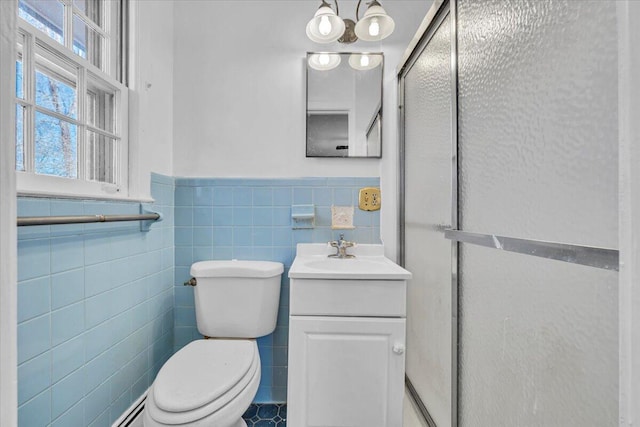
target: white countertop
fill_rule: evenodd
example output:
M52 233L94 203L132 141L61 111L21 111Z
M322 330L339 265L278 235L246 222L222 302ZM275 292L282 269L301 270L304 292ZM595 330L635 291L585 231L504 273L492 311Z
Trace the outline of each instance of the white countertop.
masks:
M327 244L298 244L296 257L289 271L289 277L297 279L340 279L363 280L407 280L412 277L411 273L385 257L383 245L362 244L348 249L348 253L357 256L353 258L342 259L334 258L328 258L327 255L335 253L336 249L331 247Z

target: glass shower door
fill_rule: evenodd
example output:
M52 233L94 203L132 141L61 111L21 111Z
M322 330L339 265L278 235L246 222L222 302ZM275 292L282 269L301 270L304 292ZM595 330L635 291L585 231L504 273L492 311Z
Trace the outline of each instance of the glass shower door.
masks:
M459 125L458 129L460 230L499 240L498 235L519 238L526 244L545 241L599 248L617 248L618 201L617 132L617 47L615 2L564 1L508 2L501 0L459 0L458 5ZM493 249L460 242L459 357L459 424L465 426L617 426L618 369L617 264L599 268L506 251L498 242Z
M402 261L415 275L408 288L407 343L407 377L431 421L438 426L563 426L615 426L618 418L618 110L616 2L457 0L432 21L424 40L404 67L400 77L403 139Z
M453 121L451 62L451 17L446 11L434 23L433 29L421 53L405 71L402 82L404 125L404 197L403 256L404 266L414 274L408 285L406 372L411 385L426 408L428 414L438 426L451 426L453 398L455 394L455 366L452 362L455 330L452 326L454 291L452 284L452 243L444 238L443 231L452 225L452 169L453 147L452 143Z

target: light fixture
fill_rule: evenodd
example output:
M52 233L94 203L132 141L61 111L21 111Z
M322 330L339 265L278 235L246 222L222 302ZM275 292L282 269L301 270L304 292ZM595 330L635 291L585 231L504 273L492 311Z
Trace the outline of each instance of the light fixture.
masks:
M353 43L359 38L365 41L378 41L387 37L393 32L395 24L392 18L387 15L385 11L377 0L372 0L363 18L360 21L359 14L359 10L362 0L359 0L356 9L356 17L357 23L350 19L342 19L339 15L339 11L338 0L333 0L336 7L335 12L331 7L326 0L322 0L321 6L307 25L306 30L307 36L313 41L319 43L330 43L337 40L341 43Z
M392 18L388 16L377 0L373 0L370 4L363 18L356 23L355 30L356 37L366 41L379 41L389 36L393 31L395 27L395 24Z
M380 54L352 53L349 58L349 63L352 68L363 71L373 69L379 66L382 62L382 57Z
M341 62L341 58L339 54L333 53L314 53L309 56L308 61L309 66L314 69L320 71L327 71L337 67Z
M339 39L345 31L345 22L337 15L326 1L322 0L322 4L313 17L308 23L306 29L307 36L313 41L319 43L330 43ZM336 4L336 10L338 7L336 2Z

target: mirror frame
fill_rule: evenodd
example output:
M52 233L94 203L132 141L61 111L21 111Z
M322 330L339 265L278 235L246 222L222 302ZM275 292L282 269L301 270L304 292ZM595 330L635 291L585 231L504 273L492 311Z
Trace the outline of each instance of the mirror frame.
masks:
M381 159L383 147L383 124L384 84L384 66L385 60L383 52L373 52L365 51L361 52L349 51L332 52L320 51L313 52L307 51L305 58L305 148L305 157L319 159ZM347 59L352 54L373 54L380 55L382 60L379 66L381 70L380 87L380 98L378 114L373 117L368 127L364 132L368 134L371 130L372 126L377 123L380 137L380 153L376 156L317 156L309 155L309 124L308 120L309 106L309 66L308 62L310 56L318 53L338 54Z

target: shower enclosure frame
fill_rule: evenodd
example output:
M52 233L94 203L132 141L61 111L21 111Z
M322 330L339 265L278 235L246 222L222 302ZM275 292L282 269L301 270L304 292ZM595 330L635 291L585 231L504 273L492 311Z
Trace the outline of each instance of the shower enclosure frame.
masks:
M451 198L452 202L450 223L437 226L442 231L458 228L458 114L457 99L458 95L457 84L458 79L457 56L457 27L456 0L435 0L406 51L397 70L398 82L398 119L399 155L398 160L399 180L398 251L398 258L400 265L405 266L405 189L406 181L404 164L405 158L405 140L404 125L405 121L404 76L410 70L433 37L447 16L451 18L451 56L450 60L451 70L451 82L452 152ZM451 348L451 427L457 427L458 423L458 298L458 242L451 242L451 323L452 329ZM416 403L422 415L430 427L437 426L428 410L422 401L408 376L405 375L407 390Z
M619 283L619 343L620 347L619 362L619 412L620 426L636 425L640 417L640 348L640 170L637 166L640 162L640 125L636 119L640 114L640 54L636 47L640 42L640 4L632 1L616 3L618 23L618 77L619 81L618 96L619 126L619 233L620 262Z
M640 126L632 119L640 113L640 79L636 75L640 65L640 53L631 47L640 43L640 32L637 28L640 21L640 6L628 0L617 4L618 29L619 103L619 250L607 248L577 247L560 248L575 252L585 248L587 253L579 263L612 270L619 270L619 334L620 338L619 367L619 425L629 426L640 418L640 357L640 328L633 325L640 325L640 301L638 287L640 280L640 215L640 196L634 196L640 189L640 173L631 166L640 164ZM411 66L422 51L439 25L438 18L447 14L446 10L451 14L452 48L451 56L452 76L453 135L452 218L450 227L442 226L452 243L452 374L452 425L457 426L458 362L457 354L458 340L458 273L457 258L460 240L470 243L475 239L484 246L502 249L495 241L499 236L479 235L458 230L457 147L458 138L457 121L457 0L435 0L432 6L402 58L397 70L398 80L399 193L398 208L398 251L400 264L405 265L404 241L405 189L404 163L405 149L404 118L404 86L403 75ZM526 242L516 242L520 253L540 251L549 255L545 257L567 261L566 253L553 254L555 242L541 242L531 241L529 246ZM434 424L407 377L407 387L430 426Z

